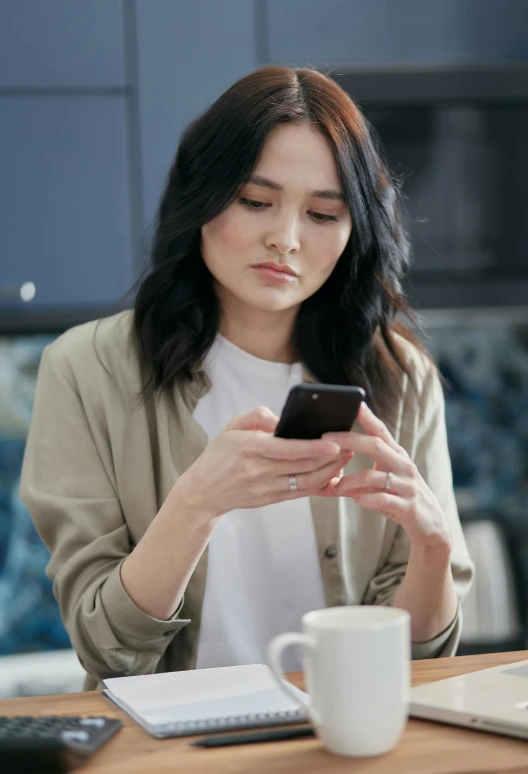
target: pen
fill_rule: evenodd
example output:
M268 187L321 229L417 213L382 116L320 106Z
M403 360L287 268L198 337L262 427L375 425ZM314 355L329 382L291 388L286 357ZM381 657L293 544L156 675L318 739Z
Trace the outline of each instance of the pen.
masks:
M253 732L238 734L219 735L198 740L190 743L191 746L206 747L216 747L241 744L248 744L262 742L270 742L297 738L314 736L314 732L312 726L303 726L292 728L283 728L258 732Z

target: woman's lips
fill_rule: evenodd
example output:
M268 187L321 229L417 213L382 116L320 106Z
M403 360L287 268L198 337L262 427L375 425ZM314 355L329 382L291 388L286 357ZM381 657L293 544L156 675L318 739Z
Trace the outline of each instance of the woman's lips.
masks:
M257 265L253 267L261 276L265 278L281 284L286 284L298 279L289 266L287 270L276 269L267 264L263 264L261 265Z

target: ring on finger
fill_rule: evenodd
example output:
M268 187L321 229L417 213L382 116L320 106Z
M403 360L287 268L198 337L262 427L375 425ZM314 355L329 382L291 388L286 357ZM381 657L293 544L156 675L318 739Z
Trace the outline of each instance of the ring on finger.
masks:
M394 477L392 472L387 471L387 480L384 488L386 491L389 490L392 484L393 478Z
M298 491L297 479L295 474L290 474L289 477L289 485L290 491L294 492Z

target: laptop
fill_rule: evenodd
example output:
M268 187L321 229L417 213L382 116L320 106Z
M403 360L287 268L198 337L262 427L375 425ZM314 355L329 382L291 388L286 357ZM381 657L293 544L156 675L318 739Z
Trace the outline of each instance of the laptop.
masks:
M409 713L413 717L442 722L524 739L528 739L528 660L489 668L411 688Z

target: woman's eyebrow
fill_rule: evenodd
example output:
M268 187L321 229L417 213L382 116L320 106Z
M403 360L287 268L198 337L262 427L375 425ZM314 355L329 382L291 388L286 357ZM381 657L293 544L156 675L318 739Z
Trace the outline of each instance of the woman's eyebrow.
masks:
M316 190L311 193L311 197L321 198L340 201L345 202L346 200L344 194L337 190L331 189L326 189L324 190Z
M334 189L324 189L322 190L316 190L310 193L310 197L321 198L332 200L336 200L344 202L346 201L342 192ZM272 189L278 191L282 191L284 186L267 178L260 176L251 176L247 182L255 185Z

